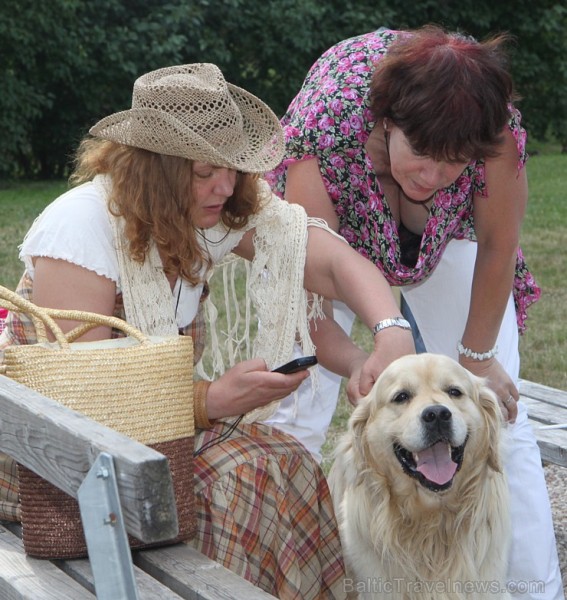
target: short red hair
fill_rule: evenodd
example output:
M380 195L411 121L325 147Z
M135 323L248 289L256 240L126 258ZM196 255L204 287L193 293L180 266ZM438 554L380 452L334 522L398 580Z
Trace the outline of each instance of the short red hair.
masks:
M371 110L377 121L387 118L402 130L416 153L438 160L459 162L497 155L504 128L510 117L509 106L516 97L503 46L510 39L507 34L499 34L481 42L458 33L448 33L438 26L428 25L417 30L401 33L377 65L370 87Z

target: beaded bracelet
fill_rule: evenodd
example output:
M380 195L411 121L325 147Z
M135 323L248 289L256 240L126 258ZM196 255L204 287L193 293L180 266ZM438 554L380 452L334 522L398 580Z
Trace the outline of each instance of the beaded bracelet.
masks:
M206 405L206 398L211 382L203 380L193 382L193 391L194 413L195 426L200 429L210 429L214 424L214 420L210 421L208 417Z
M483 353L479 353L474 351L469 348L464 346L460 340L457 346L458 353L474 360L479 361L483 361L492 358L497 355L498 351L498 346L496 345L490 350Z

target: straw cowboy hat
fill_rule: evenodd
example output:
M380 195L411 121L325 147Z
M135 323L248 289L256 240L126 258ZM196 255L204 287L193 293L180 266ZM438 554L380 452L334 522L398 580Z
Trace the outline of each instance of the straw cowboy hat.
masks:
M261 173L274 168L283 157L283 133L277 117L267 105L245 90L226 82L220 70L214 64L199 63L162 68L148 73L138 78L134 84L131 109L116 113L102 119L89 130L93 136L159 153L201 161L246 172Z

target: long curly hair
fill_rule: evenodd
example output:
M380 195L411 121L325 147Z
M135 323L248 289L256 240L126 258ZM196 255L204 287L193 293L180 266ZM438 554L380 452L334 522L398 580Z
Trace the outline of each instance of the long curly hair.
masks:
M76 154L74 171L70 179L71 184L76 185L89 181L97 174L106 174L112 177L112 191L108 200L110 213L125 218L125 234L129 243L129 250L133 260L144 262L151 239L157 244L166 274L178 274L193 285L201 281L200 273L204 265L207 269L212 266L210 258L199 245L192 214L193 197L192 190L192 161L184 158L160 154L102 139L87 137L81 143ZM225 204L221 214L221 221L228 229L239 230L245 226L250 216L258 212L260 205L257 189L257 175L238 173L234 193Z

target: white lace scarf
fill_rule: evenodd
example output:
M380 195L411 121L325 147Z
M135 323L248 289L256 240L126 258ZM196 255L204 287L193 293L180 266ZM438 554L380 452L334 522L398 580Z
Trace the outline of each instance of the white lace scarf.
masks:
M247 269L246 306L252 301L260 325L252 347L252 356L264 358L269 369L291 360L295 341L299 342L305 354L315 354L315 348L309 334L309 318L323 316L320 297L314 296L308 306L308 296L303 286L308 224L329 229L324 221L308 218L302 207L276 199L266 183L262 181L258 185L263 209L249 220L248 229L255 229L254 237L255 257ZM126 320L150 335L177 335L177 329L169 285L155 244L151 243L146 261L142 264L131 259L128 249L128 243L123 233L123 219L110 215L116 242ZM242 345L249 346L250 314L247 310L244 335L240 338L236 332L237 324L230 324L228 338L225 346L229 367L237 361ZM212 327L213 376L224 372L225 367L216 329ZM245 415L244 422L262 421L272 415L280 402L274 402ZM231 294L230 277L231 261L226 261L225 266L225 302L228 314L235 309L236 298ZM208 302L207 315L214 324L216 309ZM241 237L242 233L235 238L235 246Z

